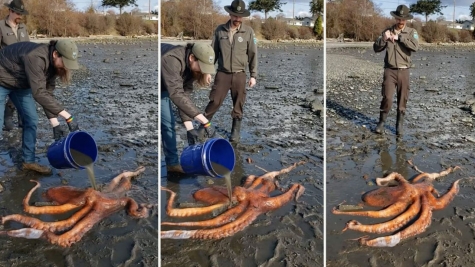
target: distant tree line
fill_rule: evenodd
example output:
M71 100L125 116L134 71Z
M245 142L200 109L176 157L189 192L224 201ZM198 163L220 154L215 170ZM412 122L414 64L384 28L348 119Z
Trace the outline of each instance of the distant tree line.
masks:
M229 20L229 16L224 10L223 6L217 4L216 0L164 0L160 2L161 12L160 20L161 34L164 36L176 36L181 35L191 37L195 39L211 39L215 29L219 25L225 23ZM279 15L274 18L271 17L267 18L269 12L281 10L281 5L286 4L278 0L256 0L250 2L248 9L252 11L264 12L266 18L262 19L259 15L254 15L243 22L251 26L258 37L270 40L281 39L323 39L323 28L321 24L323 16L323 0L312 0L310 3L310 13L317 17L316 22L316 27L294 26L288 25L284 17L286 16Z
M51 37L71 37L95 35L131 35L154 34L158 34L158 21L152 21L144 20L136 14L140 11L135 8L131 12L118 15L112 10L108 10L106 15L98 13L92 6L85 11L78 11L74 4L67 0L43 1L45 0L24 0L25 7L28 11L29 15L23 17L29 33L34 32ZM121 6L135 5L135 0L115 0L108 2L107 7L120 7L120 3L125 3L122 1L128 1L128 4ZM2 6L0 9L0 17L5 18L8 14L8 8Z
M342 33L344 37L352 39L356 41L373 41L380 36L384 29L394 24L395 20L389 14L389 10L386 15L378 8L372 0L334 0L327 3L326 17L327 19L327 38L338 38ZM436 21L428 20L428 16L436 14L443 15L441 11L444 7L440 0L420 0L410 6L411 13L423 15L425 19L424 23L417 17L411 21L408 21L408 26L414 28L419 32L420 40L430 43L439 42L469 42L473 41L473 32L466 30L458 30L447 27L447 23L442 23L446 19L440 16ZM471 16L475 15L475 3L471 9ZM396 4L393 9L396 10Z

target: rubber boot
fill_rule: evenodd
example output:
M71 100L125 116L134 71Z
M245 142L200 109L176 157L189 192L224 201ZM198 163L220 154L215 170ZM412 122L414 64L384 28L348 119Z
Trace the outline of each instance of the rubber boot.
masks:
M240 133L241 123L241 119L236 118L234 119L233 120L231 134L230 139L228 139L232 142L238 142L240 139Z
M405 114L403 112L399 112L399 110L397 114L396 131L396 135L398 136L402 136L403 134L403 123Z
M375 130L376 133L381 134L384 132L384 124L387 118L388 114L389 113L384 112L380 112L380 118Z
M13 121L13 114L15 109L9 105L5 105L4 120L4 129L5 131L9 131L13 130L14 126Z

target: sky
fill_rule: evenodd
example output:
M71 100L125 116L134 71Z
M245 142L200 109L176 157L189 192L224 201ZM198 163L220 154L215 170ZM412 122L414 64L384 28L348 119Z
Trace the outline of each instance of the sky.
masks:
M268 15L274 17L280 13L284 13L286 17L290 18L293 17L292 14L296 14L293 16L299 16L303 17L307 16L311 16L310 11L309 13L310 7L310 0L282 0L280 2L287 3L280 8L284 11L282 12L279 11L275 12L270 12ZM232 4L232 0L216 0L217 4L222 7L222 11L226 14L224 10L224 6ZM259 14L264 18L264 13L257 12L253 11L250 15ZM246 4L246 9L248 8L250 0L244 0Z
M83 11L87 9L91 4L92 3L96 8L100 8L101 11L102 7L100 7L100 6L102 2L101 0L70 0L70 2L74 3L76 8L79 10ZM148 12L149 8L149 0L136 0L137 4L137 8L141 9L141 11L146 12ZM150 10L153 10L158 9L158 4L159 0L150 0ZM123 11L129 11L136 7L134 6L130 6L128 7L124 7ZM105 10L111 9L115 8L106 7ZM120 12L118 11L120 10L116 9L117 13Z
M310 0L281 0L281 2L285 2L287 3L281 7L286 17L293 17L292 14L295 16L309 16L311 15L309 11L310 7ZM390 17L389 12L395 10L398 5L403 4L409 6L418 0L372 0L376 5L381 8L384 14ZM471 20L469 7L475 0L455 0L456 5L455 10L455 19L467 20ZM453 21L454 5L454 0L442 0L442 5L448 6L442 10L443 15L447 21ZM224 12L224 6L230 4L233 0L217 0L218 5L222 6ZM269 16L275 16L282 12L278 11L279 12L271 12ZM434 20L441 15L434 15L428 17ZM250 13L255 14L257 13L264 17L264 13L255 12ZM413 14L417 17L421 17L424 20L423 16L417 14ZM245 0L247 7L251 0Z
M408 6L417 2L416 0L374 0L373 2L383 10L383 15L390 17L390 11L395 11L397 6L401 4L404 4ZM470 6L475 0L455 0L455 20L471 20L469 8ZM447 7L441 10L446 21L453 21L454 9L454 0L442 0L442 5ZM428 17L430 19L436 20L441 15L437 14ZM416 17L420 17L424 22L425 17L421 15L417 14L412 14Z

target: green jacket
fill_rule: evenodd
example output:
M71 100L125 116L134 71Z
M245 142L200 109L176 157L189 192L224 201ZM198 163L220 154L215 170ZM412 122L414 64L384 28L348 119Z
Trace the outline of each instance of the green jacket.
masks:
M26 25L22 23L21 22L18 26L17 33L17 38L14 33L12 28L6 23L6 19L2 20L0 20L0 49L2 49L6 46L15 43L20 42L29 41L29 36L27 32Z
M386 49L386 55L384 60L385 68L407 68L411 67L411 53L418 51L418 34L416 30L407 26L403 29L394 43L390 41L384 41L382 35L388 30L394 33L394 25L392 27L385 29L382 34L378 38L373 45L374 52L381 52Z
M249 67L250 75L252 77L257 78L257 40L255 37L253 29L247 25L241 24L239 31L235 33L232 44L230 43L228 35L230 20L225 24L219 25L215 31L211 46L212 46L215 52L215 58L218 62L218 71L227 72L227 73L234 72L245 71L247 66Z

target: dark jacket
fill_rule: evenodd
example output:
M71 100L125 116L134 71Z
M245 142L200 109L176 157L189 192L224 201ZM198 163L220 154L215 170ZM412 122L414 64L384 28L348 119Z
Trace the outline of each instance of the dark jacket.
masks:
M218 71L227 72L234 72L245 71L249 66L250 76L257 79L257 40L251 27L241 24L240 29L233 35L233 42L231 45L229 38L229 27L230 21L225 24L219 25L215 31L213 40L212 41L212 46L215 52L215 57L218 62Z
M16 36L11 27L7 23L7 19L3 19L5 20L0 20L0 49L1 49L5 47L14 43L20 42L29 41L29 36L27 32L26 25L22 23L19 24L17 30L17 36Z
M384 30L381 36L377 39L373 45L374 52L381 52L386 48L386 55L384 60L385 64L385 68L407 68L411 67L411 56L412 52L416 52L418 48L418 34L416 30L407 26L403 29L394 43L390 41L384 41L382 35L388 30L394 34L394 26Z
M171 100L178 108L180 116L183 122L192 120L193 118L202 113L195 105L190 98L193 87L193 82L194 82L192 73L189 67L189 57L190 51L183 46L178 46L162 43L161 46L161 91L168 91Z
M33 97L43 108L48 118L55 118L64 108L55 98L53 94L55 87L56 72L52 62L52 48L47 44L40 44L29 42L19 42L7 46L0 51L0 86L12 90L18 90L31 88Z

